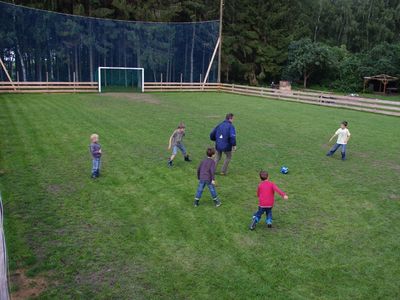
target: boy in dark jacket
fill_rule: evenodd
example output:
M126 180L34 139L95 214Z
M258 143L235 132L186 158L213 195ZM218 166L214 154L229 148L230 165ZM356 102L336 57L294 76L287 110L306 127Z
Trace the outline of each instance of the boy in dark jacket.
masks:
M221 170L221 175L225 175L227 172L228 166L231 160L232 156L232 151L236 150L236 132L235 128L232 123L233 123L234 115L230 112L226 117L225 121L221 123L216 127L213 130L210 134L210 140L215 141L217 153L216 158L216 163L218 164L222 157L222 153L225 153L226 158L225 159L223 166Z
M203 160L199 166L197 171L197 175L199 182L195 197L194 205L195 207L199 206L199 201L202 195L204 189L207 184L216 207L218 207L222 204L217 195L215 188L215 168L216 164L213 158L215 154L215 150L212 148L208 148L206 154L207 152L207 158Z
M92 134L90 137L91 143L89 147L90 147L90 152L92 156L92 173L91 178L94 179L100 176L100 163L102 151L101 150L101 145L98 143L99 137L97 134Z

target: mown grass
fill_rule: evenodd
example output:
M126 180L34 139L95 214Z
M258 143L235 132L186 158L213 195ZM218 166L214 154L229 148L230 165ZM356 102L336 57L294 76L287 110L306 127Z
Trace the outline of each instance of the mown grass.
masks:
M26 268L30 276L44 275L50 284L40 298L57 299L303 299L398 299L400 295L400 197L399 118L352 111L217 93L172 93L134 96L114 95L0 95L0 186L5 206L5 223L11 270ZM210 131L223 117L226 112L235 112L238 137L238 149L231 164L229 177L217 177L218 189L223 205L215 209L206 190L199 208L192 207L196 183L195 170L210 142L208 136ZM248 230L250 219L257 206L255 192L258 182L258 171L262 168L269 170L271 177L290 197L289 202L278 199L274 212L274 228L269 230L260 224L254 233ZM166 168L168 137L180 120L187 124L186 145L194 160L190 165L179 156L173 169ZM325 143L343 119L348 120L352 138L348 150L348 161L342 162L337 156L328 159L324 154L328 149ZM89 134L99 132L103 151L102 177L96 181L90 180ZM282 164L289 166L290 174L285 176L278 173Z

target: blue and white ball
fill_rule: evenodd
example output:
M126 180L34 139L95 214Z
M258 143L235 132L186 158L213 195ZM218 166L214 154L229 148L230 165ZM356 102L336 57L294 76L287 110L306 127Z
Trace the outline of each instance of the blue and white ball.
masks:
M288 174L289 170L289 168L285 166L282 166L280 170L281 173L284 174Z

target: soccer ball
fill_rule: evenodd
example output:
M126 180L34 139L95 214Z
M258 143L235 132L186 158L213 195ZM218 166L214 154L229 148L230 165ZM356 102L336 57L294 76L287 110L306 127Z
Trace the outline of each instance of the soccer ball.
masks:
M282 166L280 170L281 173L284 174L288 174L289 170L288 167L284 166Z

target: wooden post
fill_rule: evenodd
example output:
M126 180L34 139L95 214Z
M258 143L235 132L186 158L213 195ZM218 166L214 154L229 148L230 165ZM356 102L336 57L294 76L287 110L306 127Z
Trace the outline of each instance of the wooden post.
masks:
M7 77L14 89L15 92L16 90L16 88L6 68L1 58L0 59L0 63Z
M219 47L220 41L220 39L218 39L216 45L211 59L205 76L203 81L203 85L207 82L212 65L216 55L216 53Z

